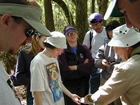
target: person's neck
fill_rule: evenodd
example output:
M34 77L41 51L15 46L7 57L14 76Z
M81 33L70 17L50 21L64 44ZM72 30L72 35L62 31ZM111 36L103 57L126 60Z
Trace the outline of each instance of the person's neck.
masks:
M98 33L102 33L102 32L104 28L103 25L99 30L95 30L97 34Z
M76 48L77 46L77 41L75 42L68 42L69 44L72 48Z
M53 52L52 49L48 48L47 47L44 51L43 49L43 53L50 58L54 57L53 56Z

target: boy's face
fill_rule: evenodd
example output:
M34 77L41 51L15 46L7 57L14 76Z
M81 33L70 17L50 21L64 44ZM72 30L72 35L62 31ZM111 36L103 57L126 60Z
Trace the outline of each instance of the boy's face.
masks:
M102 22L97 22L95 23L91 23L91 28L97 32L97 33L101 33L103 28L102 26Z
M60 55L61 55L61 54L63 50L64 49L56 48L55 48L53 52L53 57L56 58Z

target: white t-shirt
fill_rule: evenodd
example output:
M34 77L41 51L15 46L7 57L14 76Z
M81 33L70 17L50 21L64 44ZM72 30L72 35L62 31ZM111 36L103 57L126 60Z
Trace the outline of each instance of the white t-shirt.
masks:
M94 30L92 30L93 35L91 43L92 47L91 50L92 56L94 59L97 52L101 45L103 45L108 39L106 32L105 27L103 27L103 31L100 33L98 33ZM84 44L88 46L89 48L90 46L90 34L89 36L90 32L91 31L88 31L85 36L83 43Z
M7 81L10 81L7 73L6 72L6 71L3 66L2 62L0 60L0 105L20 105L20 104L19 100L15 97L15 94L11 87L9 86L10 84L9 85Z
M61 84L60 85L61 79L60 72L57 59L55 58L50 58L46 56L46 55L42 53L44 52L40 52L31 62L30 71L31 69L31 92L35 92L36 91L41 92L42 100L43 105L64 105L64 100L62 91ZM33 104L35 105L35 103Z

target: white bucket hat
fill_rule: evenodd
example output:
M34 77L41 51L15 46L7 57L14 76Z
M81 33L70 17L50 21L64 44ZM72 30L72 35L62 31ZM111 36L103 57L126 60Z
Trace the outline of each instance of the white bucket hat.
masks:
M132 26L132 28L128 28L126 25L126 24L123 25L118 27L113 30L113 37L109 43L108 44L109 46L122 47L129 47L134 45L140 41L140 33L139 33L136 31L135 30Z
M63 33L56 31L55 31L51 32L52 37L51 35L51 37L47 37L45 41L44 42L44 43L48 43L57 48L66 49L67 48L66 39L65 35Z

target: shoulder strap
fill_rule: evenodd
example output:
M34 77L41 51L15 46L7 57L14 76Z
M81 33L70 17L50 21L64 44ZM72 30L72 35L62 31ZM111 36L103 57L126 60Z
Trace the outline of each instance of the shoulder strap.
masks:
M91 50L92 44L93 33L90 29L90 34L89 32L90 38L90 45L89 49Z

